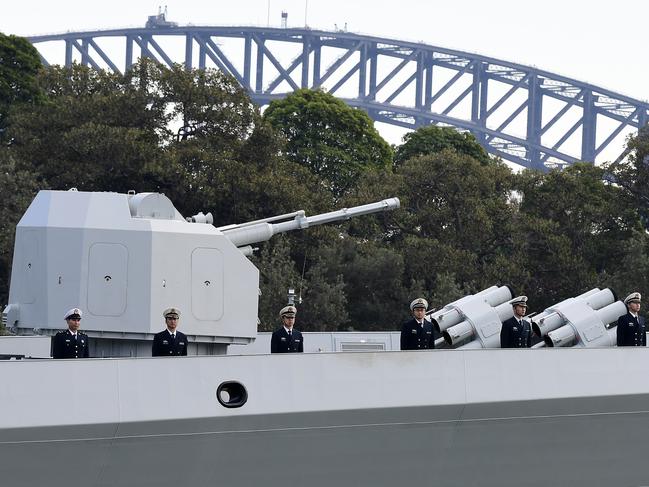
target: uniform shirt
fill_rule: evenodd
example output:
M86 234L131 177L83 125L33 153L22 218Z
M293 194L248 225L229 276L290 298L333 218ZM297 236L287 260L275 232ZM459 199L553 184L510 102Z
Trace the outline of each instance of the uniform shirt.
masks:
M176 330L175 333L175 337L173 337L169 330L165 330L156 334L154 337L152 349L152 356L187 356L187 338L185 334Z
M629 312L628 313L619 317L617 325L617 346L646 346L646 332L645 319L642 317L634 315Z
M290 335L283 325L282 327L273 332L271 339L271 353L299 353L303 352L303 338L301 332L292 328Z
M52 357L56 359L83 358L89 358L89 344L87 335L77 331L76 336L69 329L57 333L52 340Z
M530 348L532 339L532 331L530 323L523 319L519 320L515 317L513 317L503 322L500 335L501 348Z
M434 349L435 343L433 330L431 322L424 319L423 324L418 322L414 317L402 323L400 342L400 346L401 350Z

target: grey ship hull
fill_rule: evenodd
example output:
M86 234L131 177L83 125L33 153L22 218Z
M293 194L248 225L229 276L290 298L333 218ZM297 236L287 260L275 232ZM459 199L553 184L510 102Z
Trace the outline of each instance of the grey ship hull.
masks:
M380 486L410 485L467 486L649 486L649 471L646 467L649 426L649 355L645 349L542 349L538 350L488 350L200 357L180 359L112 359L77 361L22 361L1 363L0 468L3 486L104 486L108 487L237 485ZM216 400L217 385L230 379L242 383L250 394L242 408L225 408Z

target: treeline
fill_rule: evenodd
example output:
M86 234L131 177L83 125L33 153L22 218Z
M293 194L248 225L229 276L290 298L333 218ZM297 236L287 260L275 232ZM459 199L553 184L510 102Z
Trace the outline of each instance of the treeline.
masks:
M628 142L629 157L623 162L599 168L583 162L562 171L513 173L504 163L489 156L470 134L429 125L405 136L402 144L392 148L380 137L368 115L321 91L301 90L272 104L262 113L234 80L216 71L185 70L181 65L169 69L144 60L123 75L76 66L43 68L33 47L22 38L0 35L0 285L0 303L7 303L15 225L38 189L78 189L84 191L158 191L166 194L184 215L212 211L216 226L247 221L303 209L310 215L396 196L401 200L401 210L274 237L253 258L261 273L260 329L272 329L290 286L300 290L304 301L299 307L298 324L305 331L345 329L396 329L413 297L424 296L436 307L494 284L509 284L516 292L529 295L531 312L594 287L612 286L620 295L649 289L649 167L649 133L642 131Z

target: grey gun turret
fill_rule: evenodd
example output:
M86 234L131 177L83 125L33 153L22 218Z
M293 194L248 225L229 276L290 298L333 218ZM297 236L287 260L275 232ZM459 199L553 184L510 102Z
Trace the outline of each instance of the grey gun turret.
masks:
M82 328L91 338L93 356L148 356L152 335L164 327L162 311L171 306L182 309L180 329L190 337L190 354L224 354L228 344L247 344L256 338L259 288L259 271L245 255L251 252L250 244L266 240L275 234L399 207L399 200L394 198L371 204L308 217L302 211L258 221L218 228L210 225L211 215L198 214L186 220L165 195L154 193L128 194L79 192L75 191L40 191L17 225L9 301L4 313L8 327L18 334L38 334L51 335L65 326L63 315L68 308L79 307L84 311Z

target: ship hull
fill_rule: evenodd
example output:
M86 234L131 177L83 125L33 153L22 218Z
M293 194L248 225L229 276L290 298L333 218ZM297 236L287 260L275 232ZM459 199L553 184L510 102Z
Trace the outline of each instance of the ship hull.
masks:
M8 362L0 365L3 376L0 394L3 411L0 427L0 463L4 486L111 486L303 485L316 486L347 485L393 486L406 481L410 485L548 486L632 486L649 485L645 462L649 421L649 356L642 349L494 350L322 354L161 359ZM240 408L224 408L216 399L216 388L225 381L234 381L246 387L249 400Z

